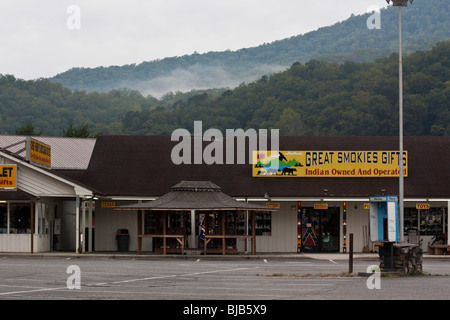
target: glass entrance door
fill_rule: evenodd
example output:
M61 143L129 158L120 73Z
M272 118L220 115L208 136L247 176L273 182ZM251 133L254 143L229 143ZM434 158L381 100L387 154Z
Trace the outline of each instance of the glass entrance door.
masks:
M339 252L339 217L340 211L338 207L324 210L318 210L310 207L302 208L302 252Z

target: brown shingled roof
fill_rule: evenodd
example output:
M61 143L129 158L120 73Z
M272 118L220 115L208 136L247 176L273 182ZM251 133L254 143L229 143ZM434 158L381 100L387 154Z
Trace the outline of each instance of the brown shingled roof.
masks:
M380 194L383 188L386 194L398 195L398 178L266 178L252 178L251 164L237 164L209 165L205 164L177 165L173 164L171 158L171 150L179 142L172 142L170 136L100 136L97 140L88 169L82 172L72 173L68 171L64 173L82 183L102 192L104 196L160 196L180 181L212 181L221 187L224 193L233 197L262 197L266 192L272 197L365 197ZM450 167L448 163L450 156L450 137L404 137L404 150L408 150L408 175L405 179L405 197L449 198ZM398 150L398 137L288 137L282 136L279 140L279 150ZM211 142L204 142L205 147Z
M221 188L209 181L183 181L172 187L172 191L152 201L116 207L115 210L175 210L179 211L192 210L234 210L271 211L277 211L274 209L260 205L241 202L235 200L221 192Z

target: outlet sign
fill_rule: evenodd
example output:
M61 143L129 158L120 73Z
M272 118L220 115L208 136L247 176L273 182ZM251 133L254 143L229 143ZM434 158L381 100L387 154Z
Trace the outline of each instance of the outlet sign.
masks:
M16 189L17 185L17 166L15 165L0 165L0 190Z

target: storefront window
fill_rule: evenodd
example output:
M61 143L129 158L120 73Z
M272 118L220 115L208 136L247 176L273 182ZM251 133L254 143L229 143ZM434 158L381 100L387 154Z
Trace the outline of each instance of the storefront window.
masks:
M272 226L272 213L255 213L255 235L260 236L271 236ZM235 234L241 235L245 234L246 227L246 223L248 223L248 234L251 235L252 233L251 222L251 218L249 213L248 222L246 220L246 215L244 212L240 212L237 216L236 223L237 229Z
M445 209L441 208L431 208L427 210L419 210L415 208L405 208L404 212L404 216L405 236L409 230L420 230L419 234L423 236L433 236L438 235L444 232L444 225Z
M167 212L166 231L167 234L182 234L191 235L191 229L190 215L182 212ZM204 221L205 230L207 235L218 235L222 234L221 215L214 211L206 213L196 213L196 222L195 235L199 235L198 228L200 221ZM229 235L244 235L246 232L246 215L243 210L238 212L232 212L225 215L223 217L226 228L225 232ZM144 217L144 234L162 234L162 214L146 211ZM263 235L270 236L272 229L272 213L257 213L255 216L255 233L259 236ZM251 235L251 219L249 214L248 221L248 234Z
M266 235L270 236L271 235L272 217L271 213L261 213L255 215L255 225L256 235Z
M10 233L31 233L31 211L30 204L10 204Z
M409 230L418 230L418 210L414 208L404 208L404 223L405 235L407 235Z
M7 233L7 205L5 204L1 204L0 207L0 234L3 233Z
M186 214L183 212L173 212L171 211L166 213L166 234L190 234L190 215ZM155 234L163 234L163 214L149 211L146 211L144 215L144 234L154 235ZM188 230L188 232L185 231Z

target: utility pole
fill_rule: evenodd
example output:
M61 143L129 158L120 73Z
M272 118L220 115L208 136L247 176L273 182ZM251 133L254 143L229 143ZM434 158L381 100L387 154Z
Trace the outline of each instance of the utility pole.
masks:
M398 6L398 19L399 41L399 158L398 156L399 164L399 242L403 242L404 238L404 185L403 146L403 74L402 51L402 12L401 7L407 7L408 1L412 4L414 0L390 0L386 0L388 4L392 1L394 6Z

